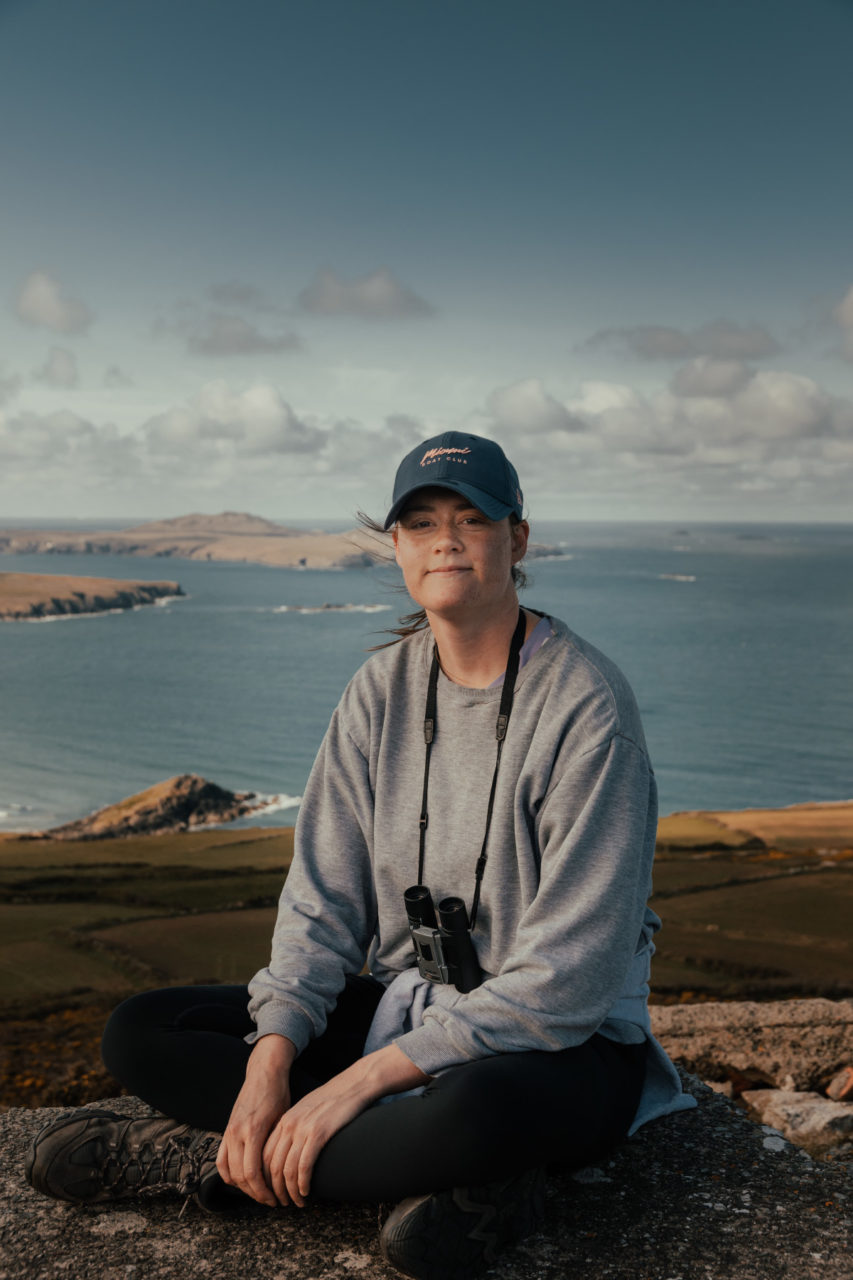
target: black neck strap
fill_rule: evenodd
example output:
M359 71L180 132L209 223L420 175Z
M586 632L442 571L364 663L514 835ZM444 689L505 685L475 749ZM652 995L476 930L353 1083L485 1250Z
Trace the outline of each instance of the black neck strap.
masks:
M481 850L475 867L475 887L470 919L470 930L474 930L480 896L481 883L487 860L487 843L491 823L502 749L512 708L520 658L526 627L524 611L520 608L517 624L511 641L495 730L497 743L495 764L487 809L485 830ZM437 646L434 645L427 695L424 724L424 736L426 747L422 803L419 824L419 847L418 884L422 884L424 879L425 839L428 822L428 791L430 760L437 719L437 688L440 666Z

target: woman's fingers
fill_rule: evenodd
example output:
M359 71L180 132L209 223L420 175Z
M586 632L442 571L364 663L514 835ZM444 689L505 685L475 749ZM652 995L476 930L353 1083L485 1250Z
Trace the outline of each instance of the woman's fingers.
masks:
M260 1203L275 1207L277 1203L275 1196L265 1180L262 1156L259 1141L244 1141L235 1134L226 1133L218 1153L216 1163L218 1172L226 1183L237 1187L246 1194Z
M263 1163L271 1189L279 1204L286 1206L291 1203L284 1176L284 1164L289 1147L289 1137L282 1129L281 1122L273 1131L265 1146L263 1156Z

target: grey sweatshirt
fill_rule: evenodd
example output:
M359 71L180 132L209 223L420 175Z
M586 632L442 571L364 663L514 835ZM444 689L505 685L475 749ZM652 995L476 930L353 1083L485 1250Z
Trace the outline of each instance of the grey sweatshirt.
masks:
M421 1023L395 1042L427 1074L492 1054L532 1049L557 1050L581 1043L597 1031L621 1042L651 1039L646 999L652 936L661 922L647 907L657 819L656 789L633 693L614 663L552 618L553 635L520 671L500 770L474 942L486 981L468 995L442 987ZM347 975L359 973L367 956L371 973L386 985L415 963L403 903L403 891L417 880L418 830L424 763L423 719L433 640L428 630L373 655L351 680L332 719L309 779L298 819L294 860L281 897L270 962L250 983L250 1011L260 1035L277 1031L302 1048L323 1029ZM424 878L436 902L448 895L462 896L470 909L495 756L495 725L501 689L472 690L453 683L439 677L436 733L432 756ZM656 1045L657 1061L642 1119L685 1105L672 1066Z

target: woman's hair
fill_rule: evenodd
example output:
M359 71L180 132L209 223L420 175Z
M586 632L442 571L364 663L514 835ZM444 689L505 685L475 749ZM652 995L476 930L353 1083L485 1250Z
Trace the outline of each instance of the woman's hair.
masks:
M371 646L370 651L378 650L393 645L410 636L427 628L428 624L425 610L419 609L413 612L402 615L398 618L398 627L384 628L384 633L392 635L396 638L377 645ZM358 510L357 517L360 525L370 534L376 535L377 550L372 553L379 562L390 562L391 558L387 554L384 536L388 533L384 526L363 512ZM512 581L518 591L528 585L528 576L520 563L512 565L511 570ZM514 514L509 514L510 525L516 525L521 523ZM405 593L406 589L403 584L392 588Z

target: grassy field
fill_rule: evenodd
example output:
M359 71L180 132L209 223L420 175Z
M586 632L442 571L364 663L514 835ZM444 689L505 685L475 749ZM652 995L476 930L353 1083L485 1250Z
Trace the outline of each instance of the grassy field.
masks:
M292 856L292 829L218 829L174 835L91 841L45 841L0 836L0 1105L57 1105L104 1096L116 1088L99 1065L98 1042L107 1011L126 995L152 986L201 982L244 982L267 961L277 899ZM824 832L809 850L801 834L786 847L767 846L733 822L699 815L663 820L652 904L664 920L652 973L652 1000L759 999L814 994L853 995L853 944L849 922L853 915L853 850L823 847Z

